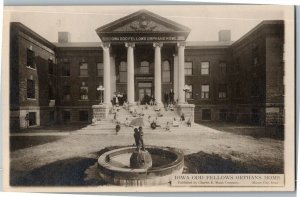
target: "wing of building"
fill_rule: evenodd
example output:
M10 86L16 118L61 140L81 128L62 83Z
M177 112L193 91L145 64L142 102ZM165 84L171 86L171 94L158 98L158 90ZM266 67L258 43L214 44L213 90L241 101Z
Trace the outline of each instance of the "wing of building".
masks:
M51 43L21 23L12 22L10 28L10 124L12 129L16 129L46 125L77 122L90 122L92 118L92 106L102 102L107 103L114 102L115 95L120 94L131 103L139 102L143 104L148 101L144 98L154 96L157 102L163 104L170 101L169 95L170 91L174 91L174 101L179 104L187 102L195 105L194 122L209 121L227 121L261 125L283 124L284 104L284 87L283 83L284 71L283 51L284 39L284 21L263 21L237 41L231 41L230 30L219 30L219 40L210 42L190 42L186 41L191 29L172 21L145 10L141 10L95 30L99 37L99 43L74 43L70 41L68 32L58 32L58 43ZM104 92L99 91L99 85L104 85ZM184 93L183 89L190 89Z

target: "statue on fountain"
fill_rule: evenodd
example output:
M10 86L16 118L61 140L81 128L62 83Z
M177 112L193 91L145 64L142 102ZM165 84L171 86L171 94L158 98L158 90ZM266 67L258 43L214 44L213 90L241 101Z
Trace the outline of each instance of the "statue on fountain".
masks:
M144 151L145 150L144 145L143 138L143 134L142 127L139 127L139 129L135 128L134 130L134 134L135 144L138 151L141 149Z
M143 134L142 127L139 127L139 129L135 128L134 131L134 137L135 141L136 149L132 154L130 158L130 167L132 168L147 169L151 167L152 165L152 159L150 153L146 150L145 150L143 138Z

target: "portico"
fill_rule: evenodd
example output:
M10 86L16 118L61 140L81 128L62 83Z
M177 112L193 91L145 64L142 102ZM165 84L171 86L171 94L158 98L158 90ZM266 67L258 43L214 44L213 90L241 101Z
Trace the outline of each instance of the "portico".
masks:
M143 97L148 96L154 96L157 106L163 106L163 94L167 91L174 90L174 100L180 105L185 103L185 92L183 91L185 83L184 60L185 41L190 32L189 28L145 10L141 10L99 28L96 31L102 42L103 56L103 66L104 104L108 107L110 106L113 92L110 90L115 89L126 94L128 105L133 106L138 101L143 103ZM112 88L111 77L114 73L111 73L111 65L110 61L113 56L115 61L117 73L117 88Z

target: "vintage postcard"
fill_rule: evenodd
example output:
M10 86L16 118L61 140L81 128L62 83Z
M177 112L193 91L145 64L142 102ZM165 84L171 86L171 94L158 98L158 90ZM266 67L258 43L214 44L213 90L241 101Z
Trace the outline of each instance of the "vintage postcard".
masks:
M85 192L169 192L183 191L187 192L204 191L293 191L295 187L295 48L294 29L294 6L246 5L169 5L164 6L57 6L5 7L4 14L2 75L4 110L4 187L6 191Z

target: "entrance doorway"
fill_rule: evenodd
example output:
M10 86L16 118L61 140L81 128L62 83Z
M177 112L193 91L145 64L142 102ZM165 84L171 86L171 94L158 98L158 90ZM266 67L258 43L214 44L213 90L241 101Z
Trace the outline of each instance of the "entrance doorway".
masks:
M149 104L152 93L152 82L139 82L138 85L138 98L142 105L146 104L147 103Z

